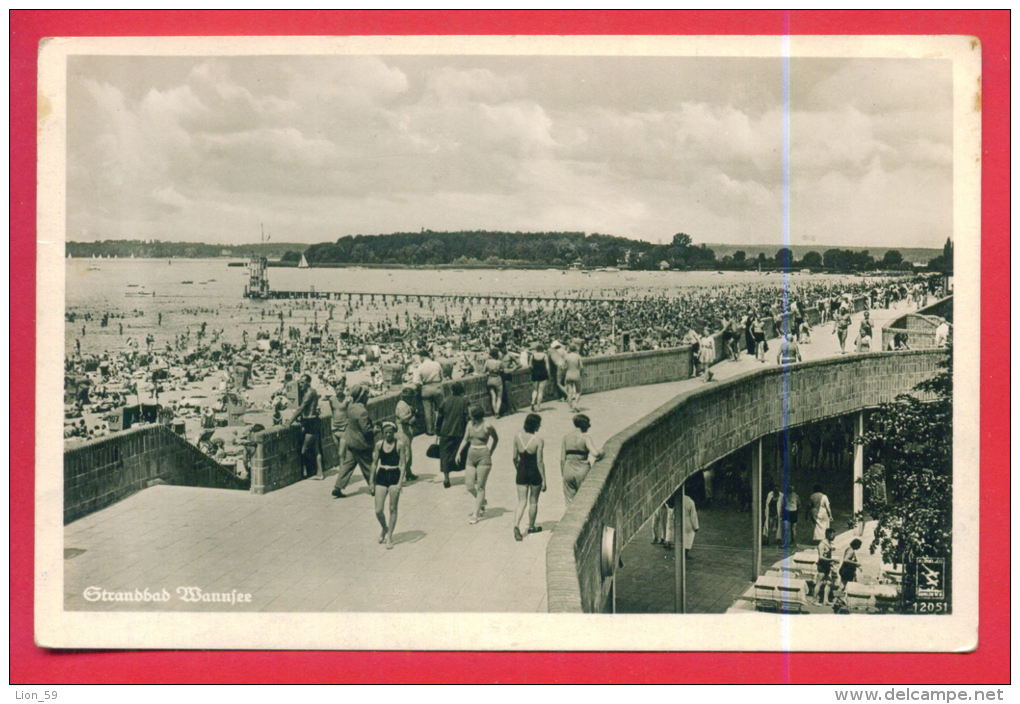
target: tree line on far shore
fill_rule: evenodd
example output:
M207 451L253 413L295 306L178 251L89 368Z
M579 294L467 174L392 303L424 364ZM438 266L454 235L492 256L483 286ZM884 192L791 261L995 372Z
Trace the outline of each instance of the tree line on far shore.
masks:
M383 235L347 235L335 241L312 245L303 251L293 250L284 255L284 261L298 261L303 253L309 264L395 264L417 266L488 266L617 267L635 270L684 269L716 269L739 270L770 269L804 269L849 272L883 270L914 270L914 264L905 260L898 250L888 249L880 259L866 251L832 248L823 252L809 251L797 260L790 248L780 247L770 259L763 251L753 258L740 249L717 259L715 251L703 244L697 246L686 233L677 233L668 245L614 236L579 232L541 232L533 233L486 231L439 232L424 230ZM948 240L943 254L929 262L929 270L946 271L945 262L952 260L952 244Z
M375 265L481 267L615 267L636 270L772 270L809 269L813 271L858 272L881 270L912 270L916 267L893 248L877 259L866 250L832 248L806 252L798 259L791 248L779 247L771 257L763 251L752 257L740 249L719 258L710 246L694 243L689 234L677 233L667 245L615 236L580 232L529 232L475 231L442 232L424 230L380 235L346 235L334 241L307 246L281 242L228 245L150 240L107 240L91 242L66 242L66 252L73 257L205 258L226 256L246 257L253 253L297 264L303 253L310 265ZM952 272L952 242L948 239L941 254L927 261L928 271Z
M86 242L68 241L65 246L66 254L76 258L107 257L128 258L132 257L161 259L174 258L193 258L246 257L255 252L270 258L280 258L290 251L303 246L292 242L270 242L235 245L213 244L197 242L189 242L133 239L134 240L101 240Z

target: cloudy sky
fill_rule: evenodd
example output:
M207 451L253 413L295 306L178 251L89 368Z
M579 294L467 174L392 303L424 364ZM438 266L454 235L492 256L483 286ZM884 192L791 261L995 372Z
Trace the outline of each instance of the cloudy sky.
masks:
M68 239L147 238L232 243L256 240L261 221L277 241L319 242L349 234L462 229L587 231L665 242L682 230L699 242L766 244L782 242L783 73L781 60L739 58L386 56L382 57L71 57L68 67ZM941 246L952 227L952 82L948 60L793 59L790 64L790 230L792 243L888 246Z

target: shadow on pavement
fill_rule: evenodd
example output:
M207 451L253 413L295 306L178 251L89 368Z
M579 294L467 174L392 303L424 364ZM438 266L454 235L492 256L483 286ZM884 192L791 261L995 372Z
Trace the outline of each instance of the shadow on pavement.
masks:
M425 531L416 530L408 531L398 533L394 535L394 544L397 545L405 543L413 543L421 541L426 535Z
M486 507L484 514L480 520L481 521L485 521L503 516L505 514L510 513L510 510L502 507Z

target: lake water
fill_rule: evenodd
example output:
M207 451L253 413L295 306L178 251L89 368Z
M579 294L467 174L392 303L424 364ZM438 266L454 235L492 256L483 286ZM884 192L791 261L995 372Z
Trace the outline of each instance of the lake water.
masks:
M783 277L779 273L697 271L693 272L628 271L583 273L579 271L547 270L451 270L333 268L327 269L269 268L270 288L280 290L308 290L377 293L415 293L540 295L558 297L620 297L651 292L667 292L671 289L749 283L779 285ZM68 309L83 307L117 310L161 307L237 305L242 303L247 274L246 267L227 267L227 260L68 259L66 263L66 302ZM847 278L839 275L797 273L789 274L791 283L806 279L834 281Z

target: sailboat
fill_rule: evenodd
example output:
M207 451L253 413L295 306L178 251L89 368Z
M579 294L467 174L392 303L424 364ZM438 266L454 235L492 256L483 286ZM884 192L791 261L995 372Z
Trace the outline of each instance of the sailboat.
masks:
M304 254L302 254L301 257L298 267L302 269L309 268L309 265L306 258Z

